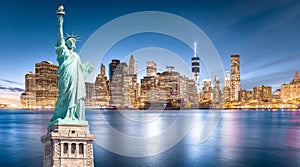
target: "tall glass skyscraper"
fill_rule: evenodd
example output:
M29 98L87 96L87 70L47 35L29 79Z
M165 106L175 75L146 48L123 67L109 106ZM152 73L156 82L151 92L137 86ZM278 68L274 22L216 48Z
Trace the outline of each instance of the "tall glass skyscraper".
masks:
M238 101L239 97L238 98L240 87L240 55L231 55L231 101Z

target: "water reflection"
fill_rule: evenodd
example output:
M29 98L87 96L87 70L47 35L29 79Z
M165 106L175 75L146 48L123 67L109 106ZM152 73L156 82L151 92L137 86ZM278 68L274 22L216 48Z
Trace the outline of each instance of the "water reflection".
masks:
M160 113L159 117L151 121L145 121L144 117L153 118L158 113L130 113L134 121L128 119L122 115L112 112L102 113L98 111L91 111L87 112L87 119L90 124L91 131L97 135L97 140L101 140L107 146L114 146L124 152L130 151L143 155L155 152L166 145L168 140L177 144L163 152L152 156L142 157L135 157L122 156L106 150L100 145L94 142L94 146L95 166L165 166L266 166L300 166L300 112L280 111L275 112L271 111L223 111L221 121L210 137L203 141L200 140L204 126L211 123L205 123L208 111L204 110L202 111L185 111L181 114L169 112ZM0 110L0 165L7 167L13 166L18 167L22 166L27 167L42 166L43 154L44 147L40 141L40 136L46 133L48 123L52 116L52 112L22 111L6 111ZM113 131L105 126L108 123L120 133L128 134L134 138L150 137L147 143L142 144L124 140L113 135ZM195 117L196 118L194 123L188 134L181 140L177 143L175 140L177 136L184 136L187 128ZM182 117L179 121L176 119L179 115ZM164 137L157 137L161 134L166 134Z
M126 156L135 157L151 156L165 151L173 146L179 142L189 131L192 127L196 117L194 114L188 114L175 111L171 111L163 114L157 119L147 123L138 120L140 114L150 116L154 113L151 112L143 113L132 112L133 117L136 117L136 121L132 122L125 118L124 118L122 114L118 114L118 112L110 113L105 113L99 114L100 118L104 123L100 130L101 131L104 129L109 134L103 135L98 135L103 132L98 133L99 130L94 129L94 133L98 136L95 142L102 147L114 153ZM134 133L139 130L142 133ZM121 125L127 125L125 126L119 126Z

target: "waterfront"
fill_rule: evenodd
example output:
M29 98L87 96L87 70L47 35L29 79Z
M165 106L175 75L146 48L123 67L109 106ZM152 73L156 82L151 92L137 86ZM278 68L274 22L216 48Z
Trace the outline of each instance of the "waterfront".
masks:
M227 110L223 111L219 124L211 136L203 142L198 141L201 127L207 116L208 110L190 110L188 111L179 111L198 119L192 130L178 144L166 151L156 155L144 157L129 157L116 154L103 149L98 141L94 141L94 150L95 166L201 166L300 166L300 112L292 111L241 111ZM53 112L46 112L23 110L0 110L0 166L28 167L42 166L43 155L44 147L40 141L40 136L46 133L46 128ZM112 133L103 125L106 121L113 127L119 131L134 136L149 136L162 133L178 116L178 111L166 111L162 113L153 111L141 112L129 112L126 115L113 112L88 111L87 116L90 126L91 132L97 134L97 140L102 139L109 139ZM149 146L149 149L140 150L133 146L126 146L126 149L131 148L129 151L139 152L144 154L151 150L153 145ZM182 121L178 131L182 128L190 124L191 120L187 119ZM145 121L153 122L149 124L138 124L136 119ZM123 142L119 139L110 139L105 142L112 142L120 140L118 143L109 143L112 144L119 144ZM177 136L166 136L171 139ZM133 118L134 120L126 118Z

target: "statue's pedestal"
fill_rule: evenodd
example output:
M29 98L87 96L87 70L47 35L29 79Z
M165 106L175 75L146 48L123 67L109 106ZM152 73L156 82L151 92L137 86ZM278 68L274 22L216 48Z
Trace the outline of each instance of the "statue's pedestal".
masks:
M96 137L95 134L90 134L88 124L54 124L48 127L48 133L40 138L42 142L45 146L44 155L44 167L80 167L85 166L90 167L94 167L93 149L92 142Z

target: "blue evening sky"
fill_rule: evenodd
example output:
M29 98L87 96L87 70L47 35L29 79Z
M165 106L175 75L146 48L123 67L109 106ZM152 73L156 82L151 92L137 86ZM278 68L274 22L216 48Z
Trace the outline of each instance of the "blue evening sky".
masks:
M24 74L28 71L34 71L34 64L41 61L50 61L57 65L54 46L57 38L57 19L55 13L59 5L64 4L66 12L64 26L65 33L75 33L80 35L81 40L77 46L78 53L83 44L95 31L106 23L121 16L135 12L144 11L161 11L178 15L192 22L204 31L216 48L220 55L226 70L230 70L230 54L239 54L241 59L241 87L250 90L255 86L264 84L279 88L282 83L289 83L296 71L300 69L300 0L228 0L224 1L218 0L114 0L95 1L87 0L82 1L62 0L41 1L35 0L9 0L1 1L0 10L1 14L0 21L0 31L2 39L0 41L1 54L0 69L0 79L1 89L8 87L11 82L24 88ZM125 39L111 49L103 61L107 67L110 60L114 58L123 59L136 50L149 47L160 47L178 54L190 66L190 59L193 55L193 51L180 42L167 36L150 33L146 34L139 34ZM204 73L200 76L201 80L207 77ZM200 69L205 72L204 67Z

